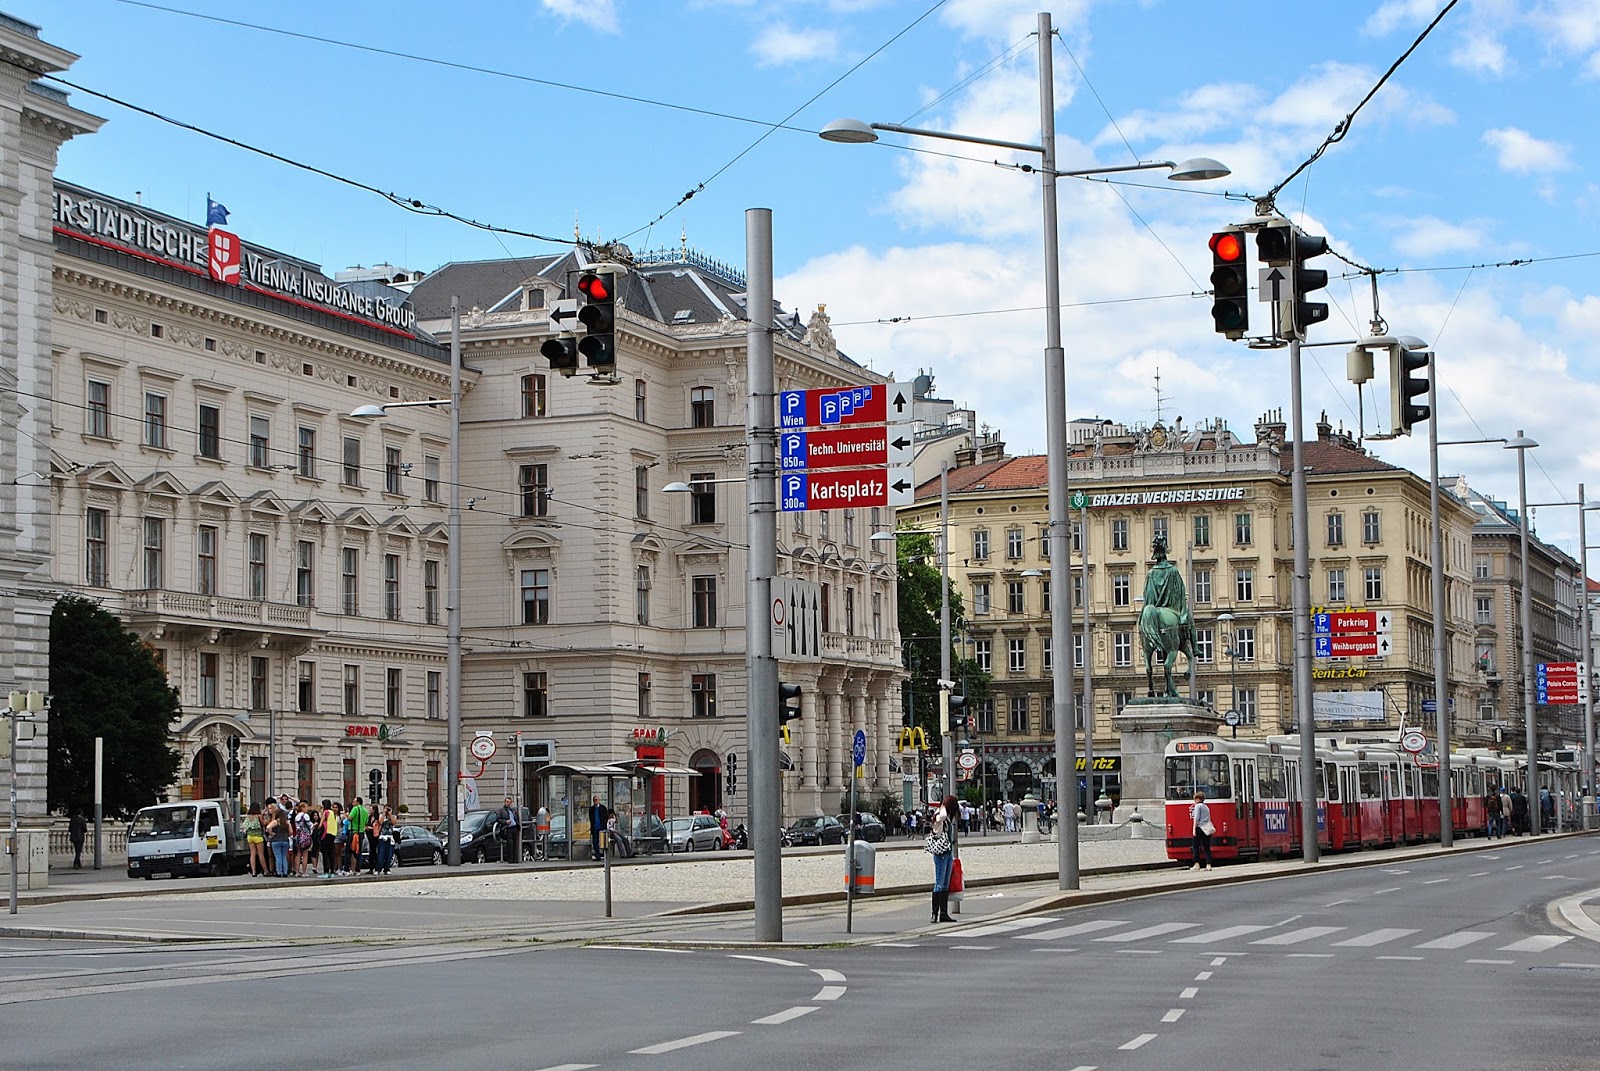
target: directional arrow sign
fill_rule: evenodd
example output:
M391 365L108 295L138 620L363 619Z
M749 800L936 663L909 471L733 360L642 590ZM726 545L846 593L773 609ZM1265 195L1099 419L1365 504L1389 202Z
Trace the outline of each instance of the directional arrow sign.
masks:
M570 333L574 331L577 319L578 309L578 299L559 299L552 304L548 316L552 330L565 333Z
M908 432L895 430L892 426L889 430L891 437L888 442L887 464L894 467L907 466L911 465L914 458L912 437Z
M1259 269L1258 301L1276 304L1282 300L1281 291L1288 278L1281 268L1271 267Z
M913 505L915 501L915 492L916 484L913 471L909 466L888 469L888 496L887 505L895 508Z
M896 382L890 382L885 386L887 420L892 423L904 422L912 419L914 400L910 387Z

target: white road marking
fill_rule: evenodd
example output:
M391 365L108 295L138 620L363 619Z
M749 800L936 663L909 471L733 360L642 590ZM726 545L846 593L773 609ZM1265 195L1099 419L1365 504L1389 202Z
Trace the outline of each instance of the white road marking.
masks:
M874 947L907 948L912 948L923 947L918 943L892 942L879 942Z
M1341 899L1343 900L1338 900L1325 905L1325 907L1332 907L1339 906L1353 902L1352 899Z
M796 1006L774 1014L752 1021L752 1025L779 1025L793 1020L802 1016L818 1010L815 1006Z
M1161 950L1157 949L1118 949L1116 954L1135 954L1158 955L1162 954Z
M1367 895L1372 896L1384 895L1391 892L1400 891L1404 888L1402 887L1391 887L1383 889L1373 890Z
M1557 965L1560 967L1571 969L1600 970L1600 964L1590 963L1570 963L1564 962Z
M1179 999L1192 999L1198 994L1198 987L1186 987L1179 993Z
M1053 917L1030 917L983 925L960 931L958 936L965 937L988 936L1055 923L1061 920Z
M792 967L805 967L804 963L773 957L743 954L729 954L729 958L732 958Z
M1339 942L1334 943L1331 947L1369 947L1380 944L1416 933L1417 929L1383 928Z
M1166 1023L1173 1023L1178 1021L1185 1013L1185 1009L1178 1008L1169 1010L1163 1017L1161 1022Z
M1556 874L1550 874L1541 876L1542 880L1579 880L1569 876Z
M1553 859L1547 859L1539 860L1533 865L1546 865L1551 863L1555 860Z
M998 946L984 945L953 945L949 947L953 950L993 950Z
M846 977L841 973L835 970L829 969L812 969L812 973L818 974L820 980L824 982L837 983L842 983L847 981Z
M1405 961L1423 961L1426 957L1405 955L1382 955L1375 957L1376 960Z
M1483 872L1475 872L1469 875L1469 878L1473 878L1485 876L1490 872L1485 871Z
M629 1054L652 1055L661 1054L738 1035L740 1031L712 1031L676 1040L631 1050Z
M558 1065L542 1069L538 1069L538 1071L587 1071L598 1066L594 1064L570 1063L566 1064Z
M1196 981L1203 981L1210 980L1213 976L1214 972L1208 971L1201 971L1195 978Z
M1036 952L1071 953L1079 951L1079 949L1074 947L1063 947L1050 946L1034 948L1030 951Z
M1433 879L1420 883L1426 885L1451 882L1453 879L1446 877L1446 878Z
M1413 946L1418 949L1456 949L1496 935L1492 932L1472 931L1459 931L1440 938Z
M1298 920L1303 916L1299 914L1289 917L1276 924L1278 926L1286 926Z
M1115 934L1093 939L1099 942L1126 942L1159 936L1184 930L1198 928L1199 924L1191 923L1162 923L1123 933Z
M1151 1033L1146 1033L1138 1036L1123 1045L1119 1046L1119 1050L1130 1050L1137 1049L1155 1039L1158 1035Z
M1175 939L1170 943L1192 943L1199 944L1214 943L1257 932L1269 928L1264 925L1236 925L1204 933Z
M1558 946L1571 940L1570 935L1536 935L1501 947L1496 950L1504 952L1541 952Z
M1381 872L1389 874L1402 875L1410 873L1409 869L1384 868Z
M833 1001L839 999L846 991L846 986L825 986L813 997L813 1001Z
M1073 1071L1097 1071L1097 1067L1094 1065L1081 1065L1071 1070Z
M1522 869L1525 865L1519 864L1505 868L1506 871L1513 871L1518 869Z
M1214 958L1209 965L1214 967L1216 966L1220 966L1226 963L1228 957L1222 956Z
M1099 920L1029 934L1017 935L1014 939L1050 940L1062 937L1099 931L1129 924L1121 921Z
M1514 963L1514 960L1508 959L1467 959L1466 964L1495 965L1510 965Z
M1346 927L1334 926L1310 926L1250 942L1253 945L1263 945L1276 946L1297 944L1302 942L1342 931Z
M1288 953L1285 958L1336 958L1335 954L1329 953Z
M590 950L614 950L640 952L651 952L677 954L694 954L694 950L644 946L602 945L591 945Z

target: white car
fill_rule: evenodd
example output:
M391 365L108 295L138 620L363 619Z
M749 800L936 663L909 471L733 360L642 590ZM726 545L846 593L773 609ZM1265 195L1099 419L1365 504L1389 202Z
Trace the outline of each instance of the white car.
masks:
M690 852L700 850L720 850L725 843L719 820L712 815L693 815L670 819L666 824L666 838L667 850L673 852Z

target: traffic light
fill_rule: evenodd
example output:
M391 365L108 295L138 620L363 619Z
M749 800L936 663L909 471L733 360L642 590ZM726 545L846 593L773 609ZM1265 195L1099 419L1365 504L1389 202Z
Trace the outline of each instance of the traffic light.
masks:
M382 798L382 783L380 770L374 768L369 771L369 803L374 806L378 805Z
M737 754L730 752L725 755L725 790L728 795L735 795L737 787Z
M577 286L587 303L579 310L578 319L586 329L586 334L577 344L578 351L585 357L588 367L611 371L615 365L615 291L616 273L591 271L581 273Z
M1428 395L1433 354L1420 339L1402 338L1390 350L1391 410L1391 431L1395 434L1409 434L1413 425L1429 419L1431 412L1430 405L1412 402L1414 397Z
M540 352L549 362L552 370L569 377L575 375L579 366L578 342L574 335L562 334L550 338L542 344Z
M241 742L241 736L235 735L228 735L227 742L228 756L225 767L225 771L227 778L229 795L235 795L238 790L242 767L239 757Z
M792 743L789 722L802 717L801 700L802 688L799 684L780 683L779 689L780 709L780 732L782 741L786 744Z
M1213 259L1213 269L1210 277L1214 299L1212 313L1216 332L1234 340L1244 337L1249 325L1249 288L1247 274L1247 257L1242 230L1229 229L1212 234L1209 244Z
M1325 302L1308 302L1306 296L1328 286L1329 276L1325 270L1306 267L1306 261L1324 254L1329 250L1326 237L1308 235L1286 221L1280 220L1260 230L1257 235L1258 255L1267 268L1286 269L1285 292L1280 300L1289 304L1287 321L1280 313L1276 332L1282 336L1293 336L1304 340L1307 327L1328 319L1329 307ZM1264 285L1271 286L1277 281L1269 269Z
M962 734L966 732L970 721L970 715L965 709L968 701L965 696L952 694L948 699L950 725L953 733Z
M940 687L939 712L941 735L948 735L965 727L966 715L964 711L967 703L967 697L953 693L954 683L942 682Z

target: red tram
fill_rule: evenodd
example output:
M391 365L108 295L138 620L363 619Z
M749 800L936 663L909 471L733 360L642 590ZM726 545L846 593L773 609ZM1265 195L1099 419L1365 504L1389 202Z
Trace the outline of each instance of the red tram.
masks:
M1165 749L1166 840L1169 859L1188 861L1192 856L1192 822L1189 811L1196 790L1204 792L1216 831L1212 838L1212 855L1217 861L1287 856L1301 851L1300 738L1291 734L1259 741L1200 736L1174 738ZM1387 733L1319 734L1315 751L1317 796L1315 825L1319 846L1326 851L1342 851L1439 840L1438 764L1428 751L1416 756L1402 750ZM1488 826L1484 799L1491 785L1527 791L1527 757L1479 749L1451 751L1452 830L1456 836L1484 835ZM1537 781L1565 800L1579 800L1577 768L1541 759Z

